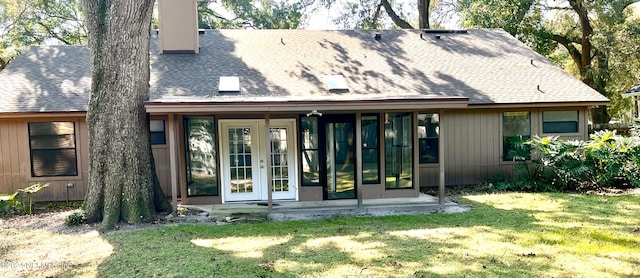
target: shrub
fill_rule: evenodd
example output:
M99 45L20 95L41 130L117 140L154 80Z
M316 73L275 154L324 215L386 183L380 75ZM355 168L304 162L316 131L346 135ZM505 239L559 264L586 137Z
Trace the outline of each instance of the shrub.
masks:
M17 197L19 194L19 192L15 192L14 194L10 195L0 195L0 214L9 214L16 213L19 208L21 207L21 203L18 201Z
M640 188L640 132L632 132L632 136L627 137L618 135L615 131L600 131L591 135L589 141L565 141L556 136L544 137L534 136L526 142L512 142L514 153L509 155L519 162L514 169L519 176L507 183L502 183L500 187L507 189L531 191L575 190L579 189L617 186L620 182ZM517 145L522 144L531 146L531 153L516 153L520 151L528 150ZM531 162L526 161L527 155L531 155Z
M496 182L496 189L501 190L532 191L536 192L543 191L555 191L555 188L544 180L543 176L543 169L540 164L530 160L531 156L531 147L528 141L524 141L521 137L513 137L508 141L512 146L508 156L518 163L513 167L517 177L510 180L502 180Z
M85 211L76 211L69 215L65 221L68 226L77 226L86 223L86 216L84 212Z

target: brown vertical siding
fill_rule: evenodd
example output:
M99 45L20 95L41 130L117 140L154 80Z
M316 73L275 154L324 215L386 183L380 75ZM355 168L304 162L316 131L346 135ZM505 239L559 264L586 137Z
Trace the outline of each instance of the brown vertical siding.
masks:
M10 194L14 192L19 188L23 187L25 186L20 186L20 170L19 172L20 157L16 154L17 150L17 146L20 142L15 139L15 132L17 124L17 120L2 120L0 123L0 129L1 149L0 149L2 160L1 174L2 176L0 188L0 193L5 194Z
M446 185L475 184L487 180L500 171L510 170L511 166L501 167L501 145L502 141L501 130L501 111L495 110L453 110L448 112L441 120L441 131L448 140L445 153L447 157L445 159ZM429 183L434 187L437 183Z
M36 182L49 182L51 186L36 195L38 200L58 201L83 199L87 188L88 166L88 130L84 117L73 117L0 119L0 194L9 194ZM500 172L506 177L512 176L514 163L502 161L502 112L530 110L532 135L538 134L542 136L557 135L564 139L577 140L588 138L586 107L557 109L562 110L575 109L579 110L579 132L568 134L542 134L542 112L548 109L468 109L448 110L440 120L440 131L446 140L444 152L446 185L475 184L489 180ZM28 123L38 121L72 121L76 123L76 148L78 159L78 176L70 177L51 177L35 178L31 176L28 130ZM154 145L152 149L161 186L167 196L171 194L170 182L169 155L170 145ZM424 164L419 167L417 179L421 186L438 186L439 164ZM382 189L383 185L360 185L366 189L363 193L363 198L383 198L410 195L414 193L401 191L388 193ZM300 186L299 200L323 199L321 187L304 187ZM184 170L184 150L180 147L178 163L180 171L179 186L184 203L186 194ZM201 201L220 203L219 196ZM184 145L183 135L179 132L178 137L178 146ZM178 131L182 130L182 118L178 116ZM154 116L153 119L166 119L166 117ZM381 144L381 157L384 152L384 144ZM74 187L67 189L68 183L73 183Z
M170 180L169 157L169 152L168 145L162 145L160 146L152 146L152 152L154 157L156 170L161 187L165 195L169 196L171 195Z
M583 140L589 137L586 128L586 108L580 107L572 108L563 108L554 110L579 110L579 132L567 134L542 134L542 112L555 109L481 109L447 110L445 115L440 119L440 130L444 135L447 141L445 147L445 180L447 185L462 185L475 184L490 180L500 173L505 177L512 177L514 162L502 161L502 113L506 111L531 111L531 129L532 135L546 136L551 135L557 135L566 140ZM422 164L420 168L420 174L421 186L437 186L438 173L435 168L436 164Z
M36 118L0 119L0 194L9 194L35 183L50 183L49 187L36 194L36 200L56 201L77 200L83 200L87 191L88 179L88 128L84 117L76 117ZM44 121L70 121L75 122L76 132L76 146L78 175L61 177L31 177L31 166L28 127L28 122L42 122ZM161 186L165 192L170 194L168 179L168 157L167 153L168 147L164 145L153 150ZM67 184L73 184L72 188L67 188Z
M421 187L432 186L437 186L439 181L439 168L439 164L433 164L425 165L427 164L419 166L421 167L419 172L420 178L420 185Z
M86 157L86 124L83 119L76 117L71 118L50 118L52 119L38 118L0 119L0 155L1 159L0 174L0 194L10 194L20 189L35 183L50 183L50 186L35 195L36 200L49 200L53 201L72 200L76 200L84 198L87 173L85 169L87 164ZM31 177L31 168L28 128L28 122L38 122L39 121L72 121L76 123L76 145L78 172L78 176L60 177ZM74 187L67 189L66 184L73 183Z
M312 201L323 200L323 188L320 186L300 186L299 189L299 200L302 201Z

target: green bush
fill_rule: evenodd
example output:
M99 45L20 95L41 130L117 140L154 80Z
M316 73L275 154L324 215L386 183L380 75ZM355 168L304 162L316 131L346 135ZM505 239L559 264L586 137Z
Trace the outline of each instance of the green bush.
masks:
M560 140L558 136L544 137L533 136L527 143L532 146L534 160L532 161L541 168L541 173L536 182L546 183L551 188L558 190L575 189L590 171L590 166L584 161L584 146L582 141L568 141Z
M86 216L84 212L85 211L78 211L69 215L65 221L68 226L77 226L86 223Z
M513 167L517 177L509 180L500 180L496 182L496 189L501 190L530 191L536 192L545 191L555 191L555 188L544 180L543 175L543 168L540 163L535 163L535 161L530 161L532 151L531 150L531 145L520 137L516 136L509 139L509 142L512 146L508 156L518 163Z
M0 195L0 214L13 214L17 212L21 207L22 206L20 202L17 198L19 194L19 192L15 192L14 194L10 195Z
M514 179L500 183L497 188L511 190L534 191L576 190L588 188L595 188L625 185L640 187L640 132L632 132L632 135L627 137L619 135L614 131L600 131L591 135L589 141L571 141L561 140L558 136L542 137L534 136L525 142L512 141L514 153L509 153L518 163L514 169L518 176ZM524 148L519 145L529 145L531 150ZM526 157L532 157L531 161L527 161Z

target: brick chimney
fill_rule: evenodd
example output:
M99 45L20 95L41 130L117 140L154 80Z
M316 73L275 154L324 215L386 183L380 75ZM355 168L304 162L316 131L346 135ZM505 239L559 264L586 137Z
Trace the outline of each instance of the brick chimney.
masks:
M159 28L159 45L160 53L164 54L179 53L199 53L198 30L198 22L197 5L196 0L158 0Z

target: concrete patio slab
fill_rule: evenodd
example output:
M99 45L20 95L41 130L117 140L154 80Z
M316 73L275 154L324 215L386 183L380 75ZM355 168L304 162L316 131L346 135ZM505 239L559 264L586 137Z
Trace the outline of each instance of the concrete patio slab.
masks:
M265 214L270 221L307 220L313 220L344 216L377 216L443 213L463 212L469 209L453 202L447 202L442 205L438 204L438 197L420 193L419 197L409 198L367 199L363 200L363 205L359 208L355 199L343 200L303 201L276 201L270 213L264 202L256 202L230 203L210 205L178 205L181 207L206 212L211 216L225 217L230 215L245 214Z

